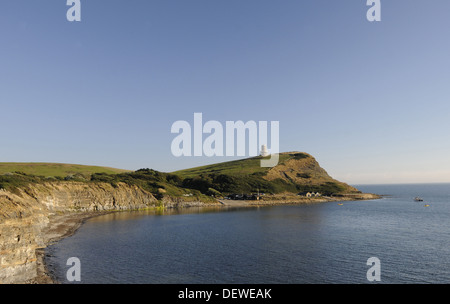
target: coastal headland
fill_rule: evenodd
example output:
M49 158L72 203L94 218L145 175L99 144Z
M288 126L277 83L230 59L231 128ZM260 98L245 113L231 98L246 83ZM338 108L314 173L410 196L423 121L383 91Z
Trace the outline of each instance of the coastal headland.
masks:
M90 172L85 174L81 171L64 176L47 176L33 175L18 171L0 173L0 283L13 284L33 283L46 284L54 283L44 262L45 248L63 238L72 235L84 221L92 217L113 212L137 210L150 210L213 206L218 208L239 207L270 206L284 204L310 204L314 203L377 199L379 195L362 193L355 188L331 178L309 154L297 152L280 153L280 163L272 168L259 168L259 157L223 163L169 173L158 172L150 169L143 169L132 172Z

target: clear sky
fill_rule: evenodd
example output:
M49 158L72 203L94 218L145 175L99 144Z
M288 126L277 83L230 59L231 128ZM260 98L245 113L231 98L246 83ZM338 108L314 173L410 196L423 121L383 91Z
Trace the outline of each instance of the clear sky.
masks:
M382 0L382 22L368 22L366 1L296 0L269 1L265 0L82 0L81 22L68 22L66 0L1 0L0 5L0 64L1 162L58 162L108 166L127 169L151 168L167 172L233 158L173 157L170 148L174 136L169 129L176 120L193 121L193 112L202 112L204 120L280 121L280 151L302 151L312 154L332 177L352 184L375 183L450 182L450 0Z

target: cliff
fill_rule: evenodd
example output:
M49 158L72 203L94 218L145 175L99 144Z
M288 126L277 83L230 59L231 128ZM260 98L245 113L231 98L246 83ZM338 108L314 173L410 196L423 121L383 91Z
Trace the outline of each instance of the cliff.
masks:
M298 185L304 188L312 188L330 185L334 185L335 192L350 193L354 193L359 192L359 190L345 183L332 178L323 167L322 168L315 158L311 155L303 152L288 152L279 154L284 159L276 166L269 169L263 178L269 181L273 181L279 179L292 184Z
M152 194L136 186L130 186L124 183L118 183L113 186L107 183L57 182L49 182L41 184L33 184L26 187L17 189L13 192L0 190L0 283L29 283L35 279L39 270L39 261L38 251L46 246L53 239L57 238L69 231L69 227L57 227L63 223L57 222L56 218L76 216L83 218L93 213L98 214L105 211L141 209L159 205L160 203ZM170 206L195 205L196 202L186 202L164 197L163 202Z

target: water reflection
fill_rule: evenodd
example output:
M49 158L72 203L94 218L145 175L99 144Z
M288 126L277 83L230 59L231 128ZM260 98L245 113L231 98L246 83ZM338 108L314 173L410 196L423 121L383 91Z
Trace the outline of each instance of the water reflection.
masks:
M237 211L241 212L246 211L252 211L257 210L261 208L272 208L272 206L263 207L257 206L240 207L214 206L209 206L207 207L196 207L174 208L158 208L142 210L130 211L122 211L114 212L99 216L89 219L90 222L98 222L121 221L126 221L130 220L137 219L149 216L169 216L173 215L194 214L212 213L219 212L232 212Z

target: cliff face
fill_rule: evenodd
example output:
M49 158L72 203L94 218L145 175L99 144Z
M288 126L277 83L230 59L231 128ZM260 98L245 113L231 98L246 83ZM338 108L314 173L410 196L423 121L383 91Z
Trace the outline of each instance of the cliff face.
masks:
M281 179L289 183L308 186L316 186L328 183L332 183L340 186L344 192L357 192L359 190L347 184L334 179L322 168L314 157L309 154L302 152L288 152L286 153L280 153L280 155L292 155L293 157L281 162L276 166L268 170L267 174L263 177L267 180L272 181L276 179Z
M158 202L153 195L138 188L121 183L114 187L109 184L96 183L56 182L58 183L36 184L13 193L0 190L0 283L26 283L36 277L38 265L36 249L44 248L49 240L43 231L51 229L50 218L56 214L71 214L115 210L132 210L155 206Z

